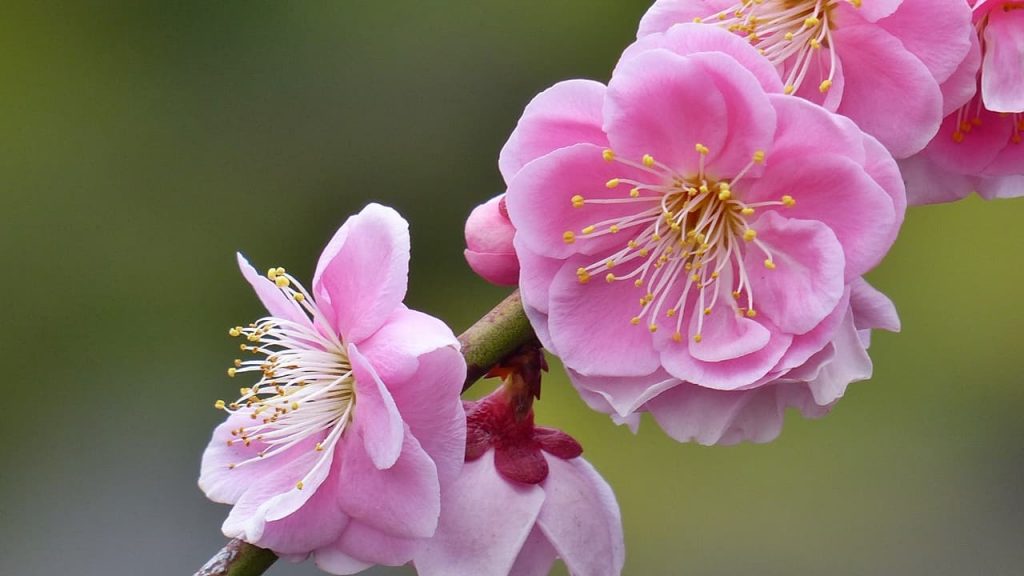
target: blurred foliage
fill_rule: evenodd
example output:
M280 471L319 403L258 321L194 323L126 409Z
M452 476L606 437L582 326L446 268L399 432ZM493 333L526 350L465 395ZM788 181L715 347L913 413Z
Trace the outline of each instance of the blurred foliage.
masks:
M606 78L647 4L640 0L349 2L5 2L0 19L0 269L4 270L0 346L5 358L0 481L0 574L189 574L224 542L218 528L227 508L207 502L195 486L199 456L219 416L211 402L235 389L222 371L234 355L225 328L262 313L234 266L233 251L244 250L259 266L283 265L308 278L320 248L346 216L373 199L397 207L411 222L414 251L409 304L440 316L461 331L506 293L473 277L461 259L461 222L472 207L502 189L495 158L523 107L536 92L563 78ZM1019 574L1024 561L1024 473L1021 308L1024 201L971 201L912 210L895 250L871 279L898 302L906 329L875 337L876 379L854 386L830 417L810 423L791 416L781 438L771 445L715 448L675 444L646 420L638 437L585 408L556 367L546 382L538 419L573 433L618 493L627 531L628 574L929 574ZM314 574L313 567L281 565L273 574Z

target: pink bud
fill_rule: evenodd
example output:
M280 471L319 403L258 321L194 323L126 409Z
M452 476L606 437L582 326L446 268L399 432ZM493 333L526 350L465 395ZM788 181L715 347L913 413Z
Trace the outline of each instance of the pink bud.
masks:
M518 284L519 263L513 247L514 229L509 219L505 205L504 193L475 208L467 219L465 233L467 248L464 252L468 264L481 277L492 284L510 286Z

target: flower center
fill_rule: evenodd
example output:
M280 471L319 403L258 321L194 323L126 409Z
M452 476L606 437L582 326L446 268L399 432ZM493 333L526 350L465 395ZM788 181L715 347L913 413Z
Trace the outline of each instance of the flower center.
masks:
M694 21L715 24L746 37L761 54L784 72L784 93L791 94L800 87L823 45L829 49L828 74L818 87L823 94L832 87L836 65L836 58L831 31L835 24L833 10L841 1L845 1L859 9L862 0L743 0L725 10Z
M271 268L267 275L311 321L302 323L292 320L268 316L246 326L235 326L228 331L231 336L245 339L239 350L258 357L250 360L237 359L227 371L230 378L245 372L256 372L261 378L251 387L241 387L239 398L229 404L219 399L214 407L233 413L241 411L249 414L254 424L233 430L228 445L240 442L247 446L256 441L264 446L255 457L229 466L234 468L277 455L316 435L328 431L327 437L315 444L314 450L319 451L332 448L352 418L355 401L354 378L344 345L336 334L316 328L317 323L327 326L322 314L305 288L282 268Z
M695 148L700 157L697 174L685 177L647 154L638 162L618 157L611 149L603 152L604 160L630 166L652 176L653 183L621 178L610 179L605 185L613 190L624 184L631 187L626 197L590 199L577 195L570 200L575 208L605 204L627 204L637 207L626 216L594 223L577 232L566 230L562 239L567 243L620 233L628 239L625 246L603 259L577 269L578 282L585 284L603 271L606 282L630 281L643 292L639 300L640 310L629 322L634 325L645 323L651 332L657 332L662 316L674 324L673 341L682 342L682 325L688 303L698 322L693 341L702 341L703 316L710 315L719 301L720 279L727 266L733 284L730 288L737 312L752 318L756 315L753 291L744 259L747 249L756 249L764 255L763 265L771 271L777 266L770 247L760 240L748 221L758 208L769 206L792 206L796 202L789 194L776 201L744 203L732 189L753 166L764 162L764 152L757 151L748 165L731 179L711 179L705 174L704 159L710 150L699 143Z

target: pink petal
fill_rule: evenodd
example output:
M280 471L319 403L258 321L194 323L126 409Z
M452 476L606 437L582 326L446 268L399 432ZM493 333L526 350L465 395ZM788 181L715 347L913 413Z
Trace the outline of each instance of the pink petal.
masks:
M889 243L894 242L904 219L908 201L903 176L897 163L881 143L877 139L867 134L863 134L863 145L865 153L864 171L888 194L893 204L894 216L894 221L890 229Z
M568 373L573 384L582 392L587 391L599 395L607 404L610 410L597 410L608 412L613 411L620 416L625 417L637 411L648 401L664 391L680 384L679 380L660 369L648 375L633 377L621 377L587 376L580 374L569 368Z
M557 553L539 527L535 526L526 540L515 563L509 571L508 576L544 576L548 575L557 557Z
M767 345L771 336L769 330L756 321L748 318L737 310L730 293L731 273L723 276L717 287L722 293L719 297L719 304L713 307L710 314L704 314L698 310L694 310L690 317L687 341L689 354L696 360L704 362L718 362L735 359L757 352ZM658 347L661 351L675 343L668 343L670 339L664 334L665 346ZM703 337L699 343L693 338L698 332Z
M435 465L410 432L406 429L401 455L392 467L385 470L379 470L361 445L361 439L346 436L341 473L338 478L340 508L354 519L397 537L415 538L429 537L436 530L440 501L440 490Z
M326 247L319 260L313 283L314 296L318 305L324 311L335 330L348 342L359 342L375 332L404 299L407 286L410 242L407 222L394 209L371 203L358 214L349 218Z
M316 551L316 557L319 567L327 569L324 565L341 564L350 564L352 560L363 563L391 566L400 566L411 561L423 540L397 537L382 532L357 521L353 521L332 544Z
M729 6L731 2L724 2L720 0L656 0L644 15L639 24L638 39L648 35L667 31L676 24L693 22L695 18L703 18L716 13L724 6Z
M1024 10L1016 9L1001 9L995 8L988 13L988 24L984 32L985 49L982 66L981 87L984 102L987 109L998 112L1024 112Z
M318 550L314 553L315 563L320 569L332 574L341 575L349 575L358 573L372 567L373 564L355 559L336 547L328 546Z
M371 364L381 380L389 384L406 379L418 370L418 357L442 348L453 348L457 350L460 345L450 328L442 321L424 313L409 309L403 305L399 305L388 317L381 328L368 338L359 343L359 350Z
M778 377L779 373L791 370L807 362L811 357L819 352L828 345L849 309L850 305L850 290L845 290L843 296L829 315L810 331L794 336L792 343L784 355L766 378L773 378ZM787 374L787 378L792 377Z
M537 95L526 107L516 127L500 153L499 168L506 183L510 183L515 175L528 163L555 150L578 143L590 143L603 148L607 146L607 139L601 128L602 119L601 112L605 89L604 85L595 81L574 79L558 83Z
M515 285L518 281L519 265L513 247L514 228L508 218L507 211L504 206L504 194L501 194L476 207L467 218L465 228L465 236L467 248L464 252L467 262L474 271L488 282L499 285Z
M851 285L852 289L850 303L852 310L855 325L857 329L882 329L893 332L899 332L901 328L901 323L894 304L889 298L868 283L862 278L858 278Z
M956 201L970 195L975 186L967 176L942 169L932 160L928 150L925 151L899 162L901 172L906 180L908 201L909 205L921 205Z
M765 253L755 247L747 246L744 262L751 283L755 310L766 315L782 331L794 334L806 333L823 321L836 307L844 293L844 264L843 247L829 227L817 221L788 219L775 212L765 212L750 226L757 231L757 239L770 249L775 263L775 270L764 267Z
M295 512L276 520L266 522L259 540L259 545L272 550L279 554L306 554L336 540L349 523L349 517L340 510L337 503L338 499L338 484L328 481L320 485L309 499ZM340 458L336 458L332 463L331 475L340 473Z
M456 348L448 347L435 350L420 357L417 371L400 381L391 382L389 388L404 422L434 463L442 487L455 478L461 468L465 452L466 440L466 418L460 395L466 372L465 361Z
M463 254L471 269L479 276L491 284L502 286L515 286L518 282L519 262L514 252L501 254L476 252L466 248Z
M807 162L805 157L777 158L767 164L764 176L753 183L743 195L743 201L750 203L777 200L784 195L790 195L797 201L793 207L779 208L781 214L788 218L820 221L832 229L842 246L846 261L845 278L848 280L861 275L878 263L891 246L895 214L892 200L888 193L859 166L847 158L831 154L815 155L815 162Z
M625 555L620 511L612 490L591 465L581 458L567 460L548 458L551 473L543 486L546 498L536 521L572 574L602 575L615 576L622 572Z
M236 430L240 427L251 426L254 422L249 416L249 412L239 412L228 416L227 420L215 428L210 441L203 454L199 482L199 487L209 499L220 503L234 504L248 488L281 462L290 462L306 452L301 446L285 452L269 460L258 460L242 467L233 469L229 466L257 457L258 453L268 445L251 439L249 447L231 434L231 430ZM311 444L304 447L310 448ZM230 439L232 444L228 445Z
M777 391L774 385L765 386L751 390L729 391L714 390L687 383L671 390L649 402L647 408L662 429L672 438L680 442L694 441L703 445L730 444L746 441L762 443L774 440L781 431L785 406L778 402Z
M516 244L521 243L534 253L545 257L563 258L576 253L593 254L627 242L625 235L628 231L591 238L583 238L582 228L606 220L617 220L635 212L635 204L591 204L575 208L571 199L578 194L585 199L628 198L628 185L610 189L606 184L614 178L651 180L649 175L616 162L606 162L602 156L603 149L591 144L576 144L553 152L532 162L521 170L510 183L506 198L510 218L516 229ZM573 243L566 243L562 238L565 231L574 231L578 237Z
M653 347L650 333L644 325L631 325L630 320L639 309L637 290L629 281L608 283L597 277L584 285L579 282L575 272L579 267L591 263L584 257L575 257L565 263L552 284L550 293L551 311L548 323L551 339L556 346L563 362L580 373L611 376L639 376L649 374L658 367L658 356Z
M718 362L707 362L696 359L690 354L687 342L676 343L676 347L667 347L661 351L661 363L668 373L680 380L697 383L704 387L726 390L741 388L754 382L767 374L780 360L792 341L792 336L770 328L772 333L767 345L755 352L735 359ZM761 324L768 327L765 319Z
M367 453L378 470L385 470L394 465L403 449L403 421L392 396L371 365L354 344L349 344L348 353L355 381L356 404L352 423L362 438Z
M562 260L538 255L529 249L518 235L514 244L521 261L520 286L520 292L525 305L532 307L538 311L546 314L548 310L550 284L562 265Z
M712 178L733 176L748 165L756 151L767 150L775 130L775 113L757 79L728 55L720 53L700 53L682 57L662 48L641 53L620 63L609 83L604 109L605 129L615 153L638 161L646 153L683 174L696 174L701 156L695 149L696 144L702 144L710 150L705 159L705 168Z
M980 110L974 123L974 114L968 114L969 130L964 131L958 125L958 114L952 114L945 118L938 133L925 151L928 156L939 163L942 170L968 175L976 175L991 164L1009 143L1013 128L1013 121L986 110ZM956 141L952 135L959 131L963 135L962 141Z
M248 281L271 316L291 321L302 326L308 326L310 322L309 318L302 310L299 304L289 298L271 281L257 272L241 253L237 253L237 262L244 278Z
M837 18L841 25L845 25L850 20L855 20L863 19L869 22L875 22L892 14L897 11L906 0L873 0L858 7L854 7L850 4L845 2L838 3L837 7L838 13ZM850 17L855 15L855 19Z
M840 328L834 341L836 354L832 361L823 366L816 379L808 383L816 404L825 405L832 403L843 395L848 384L870 378L872 371L872 363L858 336L851 313L847 317Z
M626 48L620 59L620 63L646 51L662 48L681 56L704 52L715 52L727 54L740 63L755 76L765 92L782 92L783 86L778 73L768 60L758 53L746 39L717 27L692 23L692 17L674 22L683 22L665 28L663 33L641 34L636 42ZM648 11L645 21L656 9L657 4ZM641 21L641 31L645 24Z
M842 60L837 56L832 69L832 48L824 46L810 54L809 66L801 83L793 94L799 98L823 107L826 111L835 112L841 103L845 90L845 77ZM791 58L786 60L779 76L788 78L792 70L798 63L795 59ZM825 93L821 92L820 85L826 80L831 81L831 86Z
M877 25L899 39L904 48L918 58L928 69L935 80L941 83L947 80L962 61L968 52L974 31L971 21L971 10L965 1L937 2L933 0L903 0L897 10L889 16L877 21Z
M864 141L864 132L846 117L831 113L801 98L794 98L783 95L769 95L769 99L776 112L778 121L774 140L766 156L766 165L770 167L774 161L826 153L842 155L859 164L865 160Z
M937 83L923 63L904 49L897 39L875 25L840 26L833 33L835 50L843 62L845 89L838 112L850 118L865 131L879 139L896 158L905 158L923 149L937 130L942 117L942 97Z
M1013 198L1024 196L1024 175L1012 175L1008 176L985 178L978 179L977 188L979 195L986 199Z
M570 378L581 398L587 405L591 409L597 412L608 414L616 425L627 425L632 433L636 434L640 423L640 413L634 413L624 417L619 415L604 396L581 386L576 381L578 376L569 370Z
M493 450L479 459L466 463L459 478L446 489L442 499L442 513L437 531L416 555L414 563L420 576L448 576L454 574L470 574L484 576L504 576L509 573L533 528L545 497L544 490L534 485L515 485L502 479L494 469Z

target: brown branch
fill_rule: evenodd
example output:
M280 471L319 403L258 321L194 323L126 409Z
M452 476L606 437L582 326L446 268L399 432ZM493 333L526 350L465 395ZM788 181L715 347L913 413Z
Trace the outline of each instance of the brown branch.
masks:
M467 375L462 391L467 389L503 360L520 349L523 345L536 342L536 337L524 312L520 295L517 290L500 303L463 333L459 338L467 365ZM264 573L278 558L273 552L253 545L238 539L233 539L196 572L194 576L257 576Z

